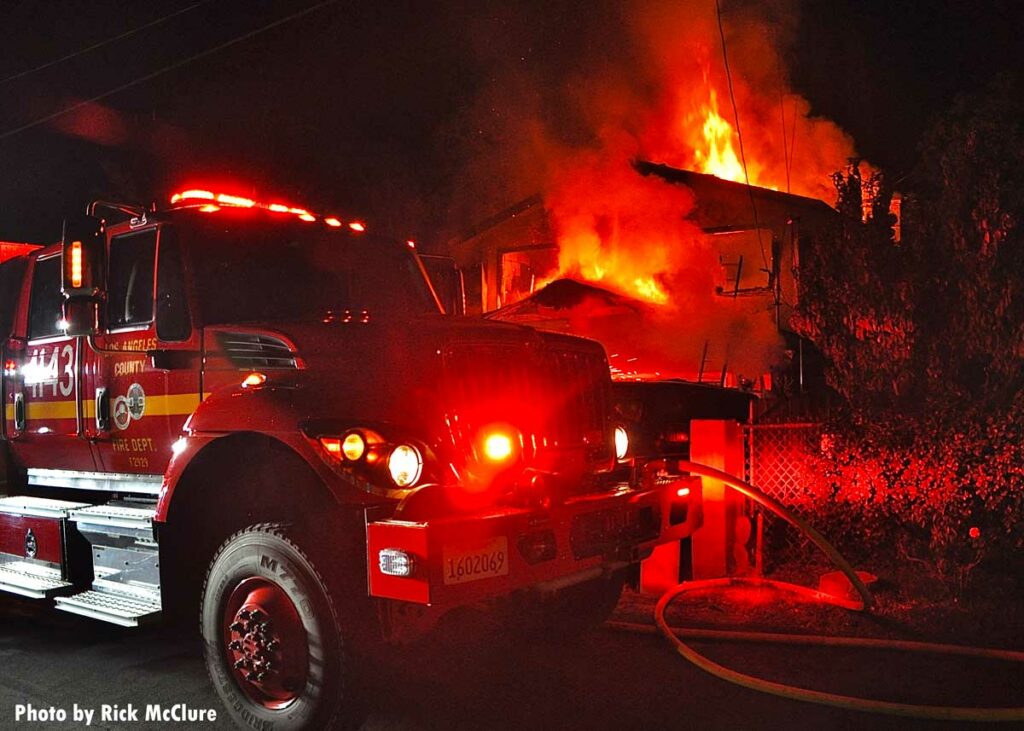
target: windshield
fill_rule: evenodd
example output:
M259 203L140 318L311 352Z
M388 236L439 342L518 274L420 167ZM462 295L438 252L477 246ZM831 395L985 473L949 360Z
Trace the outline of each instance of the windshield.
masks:
M179 227L179 234L189 249L203 321L209 324L254 321L277 321L316 318L348 309L369 311L371 317L411 316L439 311L413 253L397 243L308 223L269 220L265 217L218 215L196 221L196 226Z

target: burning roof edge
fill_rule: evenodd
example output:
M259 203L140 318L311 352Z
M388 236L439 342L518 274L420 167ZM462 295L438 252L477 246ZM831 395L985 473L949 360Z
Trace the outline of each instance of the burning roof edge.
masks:
M747 195L751 193L758 199L797 206L803 209L815 209L821 213L835 213L834 209L825 202L819 199L728 180L709 174L673 167L666 164L637 159L633 164L638 173L645 176L654 175L670 183L680 183L692 189L699 199L711 189L717 189L730 195Z
M697 200L696 221L706 231L721 227L734 228L738 225L752 225L752 221L722 220L721 211L705 216L700 215L701 208L713 208L715 199L731 199L735 202L748 201L750 197L774 209L775 217L765 210L769 218L777 218L779 213L785 213L786 217L824 219L834 216L837 212L827 203L818 199L728 180L709 174L697 172L637 158L632 164L637 173L644 176L656 176L669 183L684 185L692 190ZM470 226L457 237L457 241L466 242L538 206L544 208L543 194L536 193L513 204ZM748 202L739 204L744 207L750 207ZM731 220L733 215L725 215Z
M487 218L472 225L460 234L459 240L466 240L471 239L492 228L538 205L543 205L543 196L539 193L535 193L493 214Z

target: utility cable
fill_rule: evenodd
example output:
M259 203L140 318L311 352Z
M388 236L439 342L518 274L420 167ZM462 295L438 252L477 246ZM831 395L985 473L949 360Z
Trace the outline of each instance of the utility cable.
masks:
M191 5L124 32L68 54L39 65L0 79L0 85L16 80L59 64L76 57L90 52L143 31L161 24L210 2L212 0L201 0Z
M153 72L88 99L15 128L0 133L0 141L73 112L133 87L137 86L200 59L247 40L274 28L314 12L328 5L336 4L339 0L325 0L321 2L227 41L161 68Z
M722 17L720 2L716 0L715 4L718 28L720 33L724 65L727 78L729 94L734 114L734 119L740 153L740 158L753 215L753 221L760 249L763 265L766 271L771 273L768 260L760 231L756 203L745 157L744 147L731 73L727 52L727 47Z
M790 159L788 145L788 135L785 110L785 95L780 87L779 96L784 148L784 157L786 176L786 192L791 193Z

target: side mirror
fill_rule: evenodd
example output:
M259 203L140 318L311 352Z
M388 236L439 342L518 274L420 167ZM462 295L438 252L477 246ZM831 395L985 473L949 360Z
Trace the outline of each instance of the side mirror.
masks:
M62 293L65 299L63 307L63 318L67 327L67 333L74 336L96 334L98 327L98 305L105 295L105 239L103 222L96 218L85 215L65 220L62 241Z
M73 298L65 298L62 310L63 329L69 336L82 336L93 335L98 332L98 299L86 296L81 296Z

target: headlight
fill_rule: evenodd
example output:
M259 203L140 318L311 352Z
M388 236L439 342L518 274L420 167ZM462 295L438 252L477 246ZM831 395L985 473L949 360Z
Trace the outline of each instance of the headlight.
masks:
M356 432L351 432L344 437L341 443L341 451L345 458L351 461L356 461L362 458L366 449L366 441L360 433Z
M392 449L386 461L391 478L397 486L402 488L414 486L421 476L423 463L421 454L416 447L406 444L400 444Z
M367 442L364 436L358 432L350 432L342 438L327 436L320 437L319 442L330 455L336 458L343 458L348 461L353 462L360 460L367 452Z
M625 428L621 426L615 427L614 437L616 460L625 460L629 449L629 439L628 434Z

